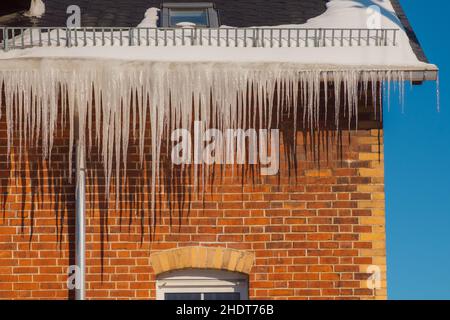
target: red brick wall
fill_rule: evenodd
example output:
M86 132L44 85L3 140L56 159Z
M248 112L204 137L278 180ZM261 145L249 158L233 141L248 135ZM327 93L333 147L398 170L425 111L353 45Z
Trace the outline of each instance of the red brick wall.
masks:
M131 144L126 183L121 181L120 200L116 211L114 180L109 204L105 198L103 169L97 149L90 150L87 168L87 297L91 299L106 298L144 299L155 298L155 277L148 258L152 252L183 246L222 246L255 252L256 258L250 276L250 297L258 299L359 298L386 298L385 269L385 237L382 132L374 129L342 131L342 137L332 132L316 134L314 145L299 132L297 140L297 172L288 169L285 157L281 157L280 177L254 177L249 173L238 172L234 178L229 174L221 181L218 177L204 196L200 193L197 199L190 186L171 189L171 211L166 200L167 189L159 188L164 193L159 200L156 226L152 228L149 168L151 160L147 149L144 168L140 169L137 144ZM38 148L18 157L17 140L11 171L7 166L5 116L0 123L0 206L0 299L74 298L66 286L68 265L74 265L74 181L68 182L68 148L67 129L57 138L51 163L42 160ZM382 288L373 291L366 287L368 265L378 265L382 271ZM181 219L177 204L182 195L189 210L183 209ZM185 184L175 175L167 185Z

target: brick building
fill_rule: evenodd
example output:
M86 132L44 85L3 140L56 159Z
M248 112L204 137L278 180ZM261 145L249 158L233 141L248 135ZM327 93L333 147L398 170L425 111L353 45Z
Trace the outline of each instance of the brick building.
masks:
M383 132L381 115L382 101L373 98L383 95L380 82L373 85L357 98L360 104L356 117L343 112L339 117L326 115L327 104L334 107L336 96L326 90L321 79L317 128L301 128L301 122L288 114L275 126L281 133L279 172L273 176L260 176L256 165L227 165L225 173L220 173L224 166L216 165L207 170L207 184L195 186L193 181L202 174L191 167L183 171L171 166L169 158L162 153L159 182L152 192L152 143L150 114L145 120L147 131L142 143L130 139L127 155L127 170L121 167L119 176L113 175L109 184L103 165L103 154L95 143L86 155L85 240L85 292L88 299L365 299L383 299L387 298ZM76 147L71 145L71 131L67 122L58 121L53 136L53 150L50 158L43 158L42 141L22 148L26 125L10 133L7 103L18 105L18 98L8 99L7 77L3 77L0 129L0 188L1 192L0 243L0 299L73 299L76 292L67 286L71 266L77 265L76 216L77 173L68 170L77 167ZM213 3L222 25L245 27L299 25L325 12L327 1L226 1L218 0ZM114 5L104 8L105 1L80 1L82 26L137 26L148 7L161 7L158 1L114 1ZM75 1L48 1L46 14L39 20L23 17L20 13L0 17L2 26L63 26L67 18L66 7ZM411 47L421 62L426 59L397 1L390 0L409 38ZM407 69L412 80L418 82L433 78L435 69ZM277 92L283 101L288 87ZM61 93L56 99L61 109L64 99ZM348 96L342 91L337 98L345 102ZM336 126L336 118L349 125ZM140 161L140 149L143 145L143 166ZM7 31L2 35L10 40L12 36ZM190 1L171 1L180 4Z

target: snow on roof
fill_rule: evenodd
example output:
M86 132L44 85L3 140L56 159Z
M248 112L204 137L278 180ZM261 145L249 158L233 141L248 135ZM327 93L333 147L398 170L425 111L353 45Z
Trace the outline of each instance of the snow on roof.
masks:
M410 44L409 39L390 1L384 0L332 0L327 3L327 9L323 14L308 20L305 24L297 25L283 25L279 28L346 28L365 29L370 28L399 29L397 37L397 45L380 46L308 47L294 48L290 47L264 48L242 47L184 46L182 50L176 50L172 47L156 46L110 47L112 46L64 47L37 47L0 53L0 59L5 60L31 58L66 58L131 60L158 62L216 62L269 63L273 62L295 64L300 69L334 69L346 68L421 71L437 71L437 66L419 61ZM371 5L379 6L379 16ZM3 61L2 66L6 68L8 64Z

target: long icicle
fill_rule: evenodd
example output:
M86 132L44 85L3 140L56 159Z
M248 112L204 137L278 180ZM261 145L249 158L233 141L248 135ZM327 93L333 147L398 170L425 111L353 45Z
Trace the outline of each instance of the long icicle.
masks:
M224 131L228 129L270 129L273 124L280 125L285 114L294 117L294 133L297 129L297 121L303 119L303 127L313 133L321 127L320 106L325 102L325 119L332 110L328 110L328 91L333 87L335 99L334 108L335 127L339 130L342 117L347 117L349 127L357 117L360 97L359 90L371 90L374 108L381 102L377 96L378 86L387 79L388 95L390 95L390 80L400 83L399 95L403 101L404 90L401 84L408 78L407 73L402 71L395 72L379 70L304 70L278 64L252 65L177 63L128 63L118 62L103 64L75 63L68 68L64 63L53 63L22 65L16 63L12 69L0 68L0 87L4 92L0 97L0 105L5 102L9 156L13 145L13 140L18 134L20 141L19 150L28 145L36 145L40 139L44 158L50 159L58 119L64 121L68 118L70 131L69 142L69 156L72 160L75 133L89 151L94 143L100 147L106 182L106 194L109 198L113 161L117 194L121 165L126 172L129 139L137 135L141 166L145 159L144 149L147 132L147 120L149 120L152 159L151 176L152 210L156 208L156 188L160 181L162 141L170 141L170 133L177 128L190 130L194 120L201 122L205 129L214 128ZM194 184L205 191L205 177L209 172L207 168L194 163ZM236 152L238 146L233 146L233 150L227 150L228 144L224 140L217 152L217 159L227 159L227 152ZM321 101L323 88L326 101ZM95 128L95 139L90 136ZM72 168L72 161L69 161L69 172ZM341 94L346 96L340 100Z

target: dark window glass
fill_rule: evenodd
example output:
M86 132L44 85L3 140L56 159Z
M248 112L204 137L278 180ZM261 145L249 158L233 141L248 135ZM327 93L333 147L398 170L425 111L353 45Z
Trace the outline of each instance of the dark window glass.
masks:
M204 293L204 300L240 300L240 293Z
M201 300L201 293L165 293L165 300Z
M206 10L202 9L170 9L170 26L175 27L179 23L186 22L193 23L198 26L208 26L208 15Z

